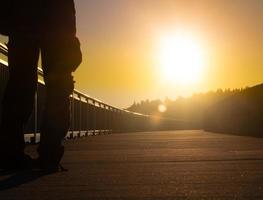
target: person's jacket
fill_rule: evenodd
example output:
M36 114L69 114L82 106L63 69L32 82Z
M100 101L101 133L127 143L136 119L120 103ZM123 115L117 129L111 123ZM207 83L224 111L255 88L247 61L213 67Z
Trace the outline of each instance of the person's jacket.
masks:
M3 0L0 4L1 5L0 10L0 34L4 35L8 35L9 29L9 23L8 8L8 4L9 6L8 0Z
M57 60L63 61L63 66L69 71L75 71L81 62L82 60L82 56L80 48L80 43L76 35L76 25L74 1L72 0L4 0L1 4L2 13L0 13L1 17L0 24L0 33L9 36L23 36L35 38L38 38L42 47L47 46L58 51Z
M1 8L0 33L5 35L16 34L44 34L49 35L53 37L56 36L60 37L75 36L76 31L75 9L73 0L24 0L4 0L1 3Z

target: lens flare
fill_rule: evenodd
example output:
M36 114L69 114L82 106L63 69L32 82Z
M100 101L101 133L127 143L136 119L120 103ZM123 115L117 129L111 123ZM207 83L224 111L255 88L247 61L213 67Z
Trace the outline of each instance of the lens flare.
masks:
M166 112L167 108L164 104L160 104L158 107L158 111L162 113Z

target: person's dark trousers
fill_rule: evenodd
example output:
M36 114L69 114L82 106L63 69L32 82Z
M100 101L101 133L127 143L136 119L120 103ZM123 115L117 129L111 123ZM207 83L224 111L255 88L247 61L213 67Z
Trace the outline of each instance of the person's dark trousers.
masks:
M70 94L72 94L74 86L73 82L73 78L71 74L72 70L64 61L65 57L63 53L62 44L53 38L49 39L43 37L39 39L25 36L11 36L9 39L9 57L10 77L3 101L3 111L0 138L0 153L7 152L6 156L12 157L24 154L24 144L23 127L26 123L32 111L34 102L34 97L37 86L37 66L39 51L41 49L42 62L44 74L44 79L46 87L46 99L41 130L41 140L38 150L40 159L44 162L43 165L58 165L64 153L63 140L68 131L70 120Z
M42 62L44 75L44 79L46 87L46 98L45 109L43 115L43 121L41 129L41 135L40 144L38 149L39 157L43 163L41 163L47 167L51 165L57 166L64 153L63 140L67 133L70 125L70 96L73 92L74 86L73 76L71 74L72 70L69 68L65 62L65 56L63 53L63 44L59 43L60 39L47 38L43 41L41 48Z
M37 40L31 37L20 35L12 35L9 37L8 50L9 76L9 80L7 85L3 99L2 122L0 128L0 148L1 158L11 158L24 155L24 137L23 128L31 114L33 108L34 102L34 97L37 86L37 65L39 54L39 48Z

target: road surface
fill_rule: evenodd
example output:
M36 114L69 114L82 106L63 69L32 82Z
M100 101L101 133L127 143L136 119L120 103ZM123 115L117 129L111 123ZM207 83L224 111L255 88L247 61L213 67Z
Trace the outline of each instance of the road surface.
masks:
M209 200L214 199L263 199L263 139L206 132L199 130L191 130L189 131L145 132L137 133L125 133L95 136L66 141L66 152L62 163L64 167L70 170L66 172L61 172L44 176L40 176L34 172L24 172L13 174L2 173L0 177L0 200L17 199L25 200L36 199L86 199L106 200L115 199L131 200L170 199L205 199ZM32 154L34 146L29 146L26 150Z

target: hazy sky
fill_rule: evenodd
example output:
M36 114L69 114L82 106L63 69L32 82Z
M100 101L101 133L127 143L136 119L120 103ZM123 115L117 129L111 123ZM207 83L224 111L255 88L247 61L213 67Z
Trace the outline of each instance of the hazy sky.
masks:
M206 0L201 1L179 0L75 0L77 15L77 23L78 35L81 41L84 58L82 64L75 74L76 88L90 95L114 105L124 107L132 104L134 100L165 98L166 97L175 98L179 95L189 95L194 92L199 92L224 88L236 88L254 85L263 82L263 0ZM174 33L178 30L182 30L196 40L200 45L205 53L204 59L206 64L203 73L203 79L195 84L188 84L182 85L175 83L161 81L161 68L156 61L158 54L158 43L163 35Z

